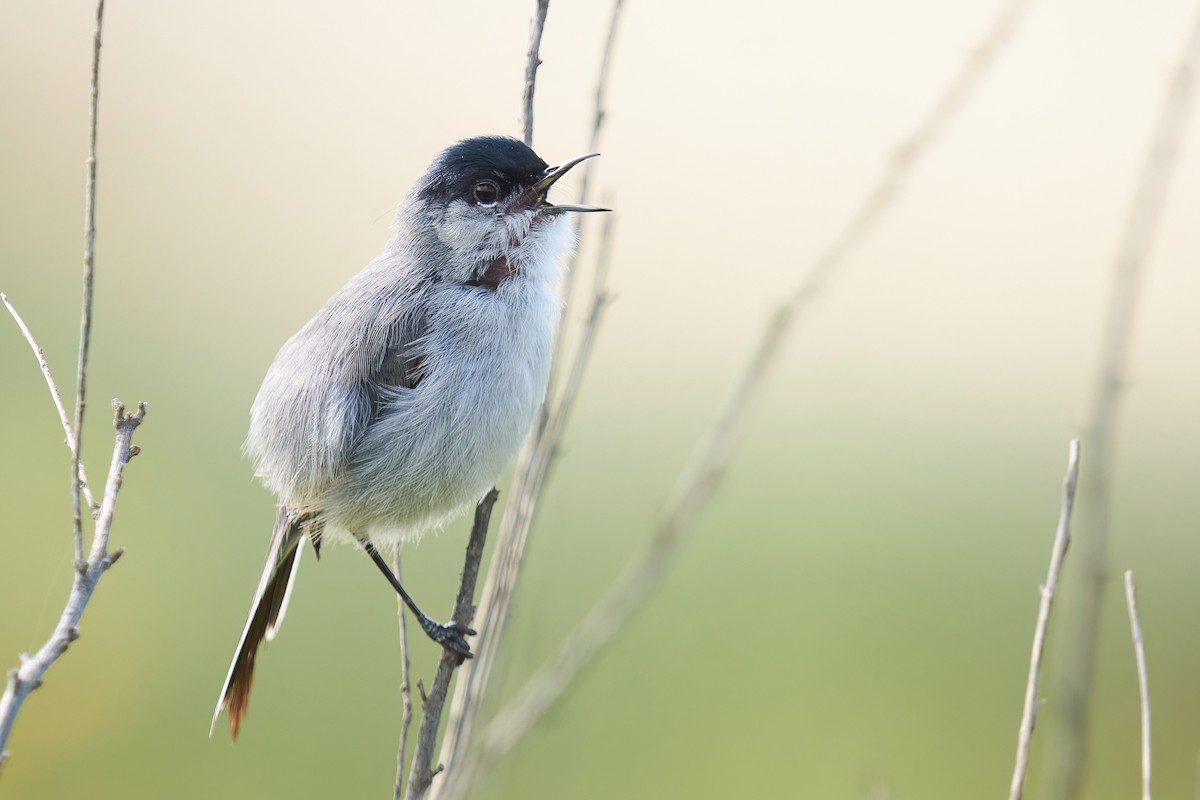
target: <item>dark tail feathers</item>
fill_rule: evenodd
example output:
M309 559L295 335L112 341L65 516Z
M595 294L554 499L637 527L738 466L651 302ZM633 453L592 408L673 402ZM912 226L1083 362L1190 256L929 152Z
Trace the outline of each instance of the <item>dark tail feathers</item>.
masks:
M247 711L257 651L263 641L273 639L284 617L299 563L302 539L308 522L305 518L293 518L285 507L280 506L263 574L255 595L248 618L214 712L210 736L222 709L227 707L232 738L236 741L241 722Z

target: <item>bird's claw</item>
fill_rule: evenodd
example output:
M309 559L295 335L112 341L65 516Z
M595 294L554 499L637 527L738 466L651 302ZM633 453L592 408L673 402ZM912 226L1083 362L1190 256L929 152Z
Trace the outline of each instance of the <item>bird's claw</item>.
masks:
M436 623L431 620L422 627L429 638L447 650L456 654L465 659L473 657L470 646L465 637L476 634L475 630L459 622L452 622L444 624Z

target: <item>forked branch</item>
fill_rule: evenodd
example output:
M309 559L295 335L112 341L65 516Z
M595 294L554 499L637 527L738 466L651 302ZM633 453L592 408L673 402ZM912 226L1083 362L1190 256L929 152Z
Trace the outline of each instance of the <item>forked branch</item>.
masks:
M139 452L131 438L145 416L145 404L141 403L133 414L127 414L119 401L114 401L115 444L103 496L98 505L88 485L80 453L92 319L94 263L96 176L96 149L100 59L104 6L104 0L99 0L96 7L92 65L86 188L84 218L83 301L81 313L74 425L70 422L55 379L36 339L7 296L0 296L32 349L48 386L70 448L75 568L72 587L59 621L50 637L34 655L21 654L19 666L9 671L5 690L0 699L0 765L8 757L6 746L17 716L30 693L41 685L47 671L79 636L79 623L101 577L121 557L122 549L109 552L108 545L125 466ZM90 550L84 557L82 500L87 502L94 527Z

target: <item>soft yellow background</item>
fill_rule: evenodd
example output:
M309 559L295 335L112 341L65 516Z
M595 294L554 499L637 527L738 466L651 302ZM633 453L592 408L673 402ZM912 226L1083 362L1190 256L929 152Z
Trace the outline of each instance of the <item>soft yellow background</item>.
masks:
M1008 785L1037 600L1056 518L1067 444L1084 426L1117 239L1167 79L1195 14L1193 3L1042 0L881 227L858 249L790 340L726 480L652 603L479 795L492 798L866 797L881 784L897 799L1002 796ZM96 480L108 462L108 398L151 403L122 497L114 542L128 553L102 584L75 643L19 717L0 789L2 797L389 797L400 711L393 596L367 560L346 547L305 563L286 627L264 656L242 741L207 736L209 715L260 568L274 509L239 452L256 385L279 344L383 244L395 203L437 150L464 135L515 131L531 3L158 2L110 0L106 25L101 116L96 319L86 460ZM622 28L597 179L619 213L611 311L535 535L498 689L511 693L641 547L667 490L780 297L798 283L994 16L994 2L674 3L630 1ZM1192 125L1149 265L1117 449L1113 569L1137 571L1155 707L1155 783L1161 797L1191 797L1200 749L1200 495L1197 346L1200 342L1200 125ZM40 336L61 382L71 384L76 341L91 4L6 0L0 8L0 282ZM14 325L0 318L0 665L39 645L53 626L71 580L67 451L36 367ZM545 35L534 144L552 162L586 148L594 74L609 4L553 2ZM1105 611L1088 797L1133 797L1138 781L1137 692L1126 622L1115 581ZM449 611L466 522L406 552L406 577L435 616ZM1047 743L1057 721L1049 683L1035 744ZM436 652L416 643L416 674L429 678Z

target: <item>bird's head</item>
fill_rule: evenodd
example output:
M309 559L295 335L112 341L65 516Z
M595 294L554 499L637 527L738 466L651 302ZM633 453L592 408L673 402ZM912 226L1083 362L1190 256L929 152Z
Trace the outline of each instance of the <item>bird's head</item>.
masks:
M510 276L551 263L572 245L570 228L565 218L566 212L588 212L609 210L591 206L550 204L547 195L552 186L574 166L599 154L587 154L550 167L531 148L511 137L485 136L462 140L439 154L413 189L401 214L411 226L414 222L425 236L435 238L441 257L441 278L494 287Z

